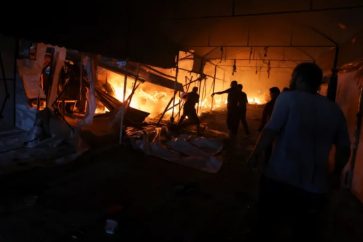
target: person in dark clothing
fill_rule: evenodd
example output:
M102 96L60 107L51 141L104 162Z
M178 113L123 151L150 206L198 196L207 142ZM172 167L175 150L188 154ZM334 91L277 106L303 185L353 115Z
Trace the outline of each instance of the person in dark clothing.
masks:
M215 94L219 94L218 95L227 93L228 94L227 101L227 125L229 132L230 139L236 137L238 130L239 116L238 107L239 91L237 88L237 80L236 82L235 80L231 82L230 88L227 89L223 91L217 92L212 93L212 98Z
M261 123L258 130L261 132L267 122L270 118L272 114L273 108L276 100L280 93L280 89L277 87L273 87L269 89L270 93L270 97L271 99L264 107L262 116Z
M199 102L198 87L193 87L192 92L190 92L184 95L183 98L184 99L186 100L183 107L183 113L178 123L178 126L181 126L186 116L192 122L190 123L196 124L198 133L200 133L200 121L197 114L195 107L195 104Z
M261 132L270 118L272 114L273 108L276 100L280 93L280 89L277 87L273 87L269 89L270 93L270 97L271 99L265 106L262 115L261 123L258 130L259 131ZM265 152L264 156L265 154L264 160L265 158L265 163L267 163L271 155L273 147L273 144L272 144L266 148Z
M241 90L243 90L243 85L238 83L237 88L239 90L239 94L240 96L238 102L238 107L240 114L240 120L244 128L246 135L248 135L250 134L246 117L247 105L248 101L247 96L247 94Z

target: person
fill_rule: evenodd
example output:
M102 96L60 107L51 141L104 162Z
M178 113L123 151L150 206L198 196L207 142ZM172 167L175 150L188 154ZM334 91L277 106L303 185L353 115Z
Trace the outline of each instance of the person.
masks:
M230 88L227 89L223 91L218 92L214 92L212 93L212 97L216 94L218 95L227 93L228 94L227 101L227 127L229 131L229 135L233 140L236 136L238 131L239 115L238 108L238 104L239 92L237 88L237 81L233 80L230 85Z
M250 134L248 125L246 117L247 105L248 101L247 96L247 94L241 90L243 90L243 85L238 83L237 88L239 90L239 94L238 107L240 114L239 113L240 117L239 118L244 128L245 134L248 135Z
M273 87L269 89L269 92L271 100L266 104L263 110L261 121L260 125L258 130L261 132L267 122L270 118L272 114L273 108L276 100L280 93L280 89L277 87Z
M271 240L289 237L288 241L319 241L320 237L318 227L319 217L327 204L329 192L333 185L339 184L341 172L350 157L350 143L345 118L339 107L334 103L317 93L322 80L322 70L315 63L300 63L293 71L291 83L291 90L280 94L276 101L272 115L265 127L247 163L256 167L261 159L265 149L275 141L273 152L267 164L262 164L262 174L260 182L259 201L259 226L260 230L258 234ZM335 146L335 164L333 172L329 173L328 159L329 153L333 145ZM281 226L288 232L279 234Z
M182 124L186 116L187 117L191 122L192 123L196 124L198 133L200 133L200 121L197 114L195 107L195 104L199 102L198 87L193 87L192 92L190 92L184 95L183 98L184 99L186 100L183 107L183 113L178 123L179 128Z
M261 123L258 130L260 132L262 131L265 125L270 118L272 114L273 108L276 100L280 93L280 89L277 87L273 87L269 89L270 93L270 97L271 99L265 106L262 115ZM266 147L264 157L265 162L267 163L270 157L272 152L273 144L269 145L271 146Z

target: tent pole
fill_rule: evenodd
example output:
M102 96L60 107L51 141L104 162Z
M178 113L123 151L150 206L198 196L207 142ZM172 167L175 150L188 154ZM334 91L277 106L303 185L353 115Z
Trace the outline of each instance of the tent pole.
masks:
M174 115L175 99L177 91L176 89L178 78L179 66L178 68L179 56L179 51L176 58L176 69L175 80L174 87L173 104L172 115L170 121L172 123L174 123Z
M127 80L127 75L126 73L124 79L123 94L123 98L122 102L124 103L126 98L126 94Z
M80 64L79 62L80 70L80 78L79 76L80 80L79 93L79 102L82 103L82 95L83 79L83 66L82 59L83 61L82 52L80 55Z
M199 92L201 95L201 85L203 80L201 79L199 82ZM198 114L199 113L200 103L198 100L197 113Z
M166 107L162 114L157 123L157 125L159 125L161 121L165 114L169 109L168 109L171 103L173 102L174 98L175 97L172 97Z
M123 128L124 118L126 110L125 96L126 96L127 78L127 74L125 74L124 81L123 94L123 98L122 105L120 109L121 116L120 119L120 125L119 140L119 144L122 144L123 134Z
M142 82L140 82L136 84L137 80L135 80L133 88L130 94L126 100L125 102L126 104L127 109L129 107L133 96L136 90L140 85Z
M215 66L215 70L213 79L212 88L212 93L216 92L215 91L215 84L216 78L217 66ZM214 102L214 98L212 97L211 107L211 111L213 110Z
M206 96L207 82L207 78L205 78L204 81L204 85L202 86L202 90L203 89L201 93L200 100L204 100ZM202 110L202 107L201 108Z

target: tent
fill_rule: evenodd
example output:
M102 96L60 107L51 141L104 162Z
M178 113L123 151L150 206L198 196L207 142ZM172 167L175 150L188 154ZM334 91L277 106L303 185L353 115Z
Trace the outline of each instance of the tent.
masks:
M39 41L87 52L99 53L105 56L134 61L161 67L175 67L175 57L180 49L193 53L194 68L202 70L209 80L219 84L216 88L223 88L225 83L234 79L241 80L244 84L245 90L256 98L262 99L267 89L272 85L282 87L288 85L291 71L297 63L305 61L317 62L324 70L325 79L329 86L328 96L334 100L338 88L337 102L341 105L347 105L356 108L356 103L346 102L345 95L359 99L355 80L361 79L362 73L357 70L354 79L349 79L341 67L363 58L363 2L359 0L297 0L293 1L281 0L256 0L252 1L236 0L180 0L170 1L156 0L147 2L127 1L103 1L99 3L63 1L55 7L33 2L22 3L21 10L14 2L7 5L8 13L17 12L17 20L8 26L9 16L2 15L0 19L2 34ZM354 123L355 112L345 112L351 131L359 124ZM354 184L359 198L363 201L362 189L363 185L359 178ZM359 169L363 157L358 153L355 169ZM363 177L359 171L356 176Z

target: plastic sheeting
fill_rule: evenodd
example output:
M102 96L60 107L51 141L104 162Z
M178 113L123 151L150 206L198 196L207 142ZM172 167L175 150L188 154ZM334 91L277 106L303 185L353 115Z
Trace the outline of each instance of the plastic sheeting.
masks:
M356 116L358 111L360 91L361 86L362 88L363 73L360 71L363 65L346 65L339 74L338 79L338 85L337 92L336 101L341 108L345 116L347 121L350 138L352 145L354 144L354 133L356 129ZM352 189L353 193L363 202L363 128L360 134L360 138L358 146L353 174Z
M43 68L43 64L47 46L41 42L36 45L36 55L35 60L27 59L21 59L17 60L17 66L19 74L23 82L24 87L27 98L31 99L40 98L45 98L45 94L41 87L40 80L41 73Z
M153 130L141 130L143 131L128 130L127 133L131 139L131 143L134 148L142 151L149 155L185 166L209 173L217 173L220 169L223 163L222 160L217 157L217 154L223 150L223 144L221 140L212 138L198 137L183 135L176 137L169 137L168 131L165 127L161 128L158 127Z
M82 58L82 62L85 67L86 71L88 75L88 79L90 84L90 88L88 89L87 90L87 101L88 101L86 114L84 118L79 124L79 126L81 126L92 123L95 113L96 108L95 89L95 82L97 78L97 61L95 56L89 57L85 56Z
M66 59L66 49L55 46L54 49L54 55L56 59L55 61L56 61L55 67L53 73L52 81L52 85L50 93L48 98L47 105L51 110L53 110L53 106L52 106L56 99L57 95L58 85L60 73L62 68L63 68L65 59Z

